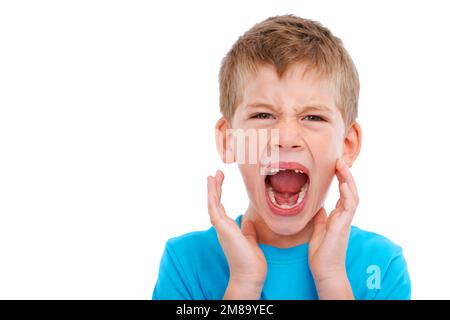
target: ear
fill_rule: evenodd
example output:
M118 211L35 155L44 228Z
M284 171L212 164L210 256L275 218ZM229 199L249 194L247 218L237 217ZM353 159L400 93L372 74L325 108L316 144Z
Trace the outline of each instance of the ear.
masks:
M217 121L215 128L216 144L217 150L221 158L224 163L231 163L235 162L235 157L233 140L233 136L231 132L231 124L223 117Z
M360 126L355 120L347 130L346 135L344 139L343 154L343 158L350 168L358 156L361 148L362 138L362 131Z

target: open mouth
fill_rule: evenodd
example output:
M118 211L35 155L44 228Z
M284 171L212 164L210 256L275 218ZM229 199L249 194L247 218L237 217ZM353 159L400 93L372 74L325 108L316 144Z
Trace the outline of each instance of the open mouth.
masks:
M265 178L266 196L267 201L273 213L280 215L295 215L302 211L305 203L310 182L307 169L296 163L281 163L276 166L269 169Z

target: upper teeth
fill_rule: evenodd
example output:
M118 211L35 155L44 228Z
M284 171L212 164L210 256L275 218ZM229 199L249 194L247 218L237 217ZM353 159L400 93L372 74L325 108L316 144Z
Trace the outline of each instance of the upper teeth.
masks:
M271 168L269 173L271 174L275 174L279 172L280 171L284 171L287 169L279 168ZM301 170L295 170L294 169L295 173L300 173L302 174L305 173Z

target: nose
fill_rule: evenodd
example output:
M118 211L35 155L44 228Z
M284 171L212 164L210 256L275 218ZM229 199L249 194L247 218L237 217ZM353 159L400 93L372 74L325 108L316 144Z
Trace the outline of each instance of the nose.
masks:
M277 127L279 133L278 136L279 136L278 143L275 142L273 145L280 150L289 151L289 150L296 151L302 150L304 146L302 135L299 127L297 123L294 123L286 121L282 123Z

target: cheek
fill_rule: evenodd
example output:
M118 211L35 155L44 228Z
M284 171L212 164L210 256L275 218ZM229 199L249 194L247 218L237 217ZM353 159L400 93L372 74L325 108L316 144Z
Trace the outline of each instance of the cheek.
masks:
M336 136L337 135L324 135L317 139L316 143L311 147L316 169L319 174L320 178L319 185L319 189L324 193L329 187L335 174L335 170L336 160L341 156L342 152L342 143L340 143Z
M320 143L315 144L311 151L316 164L320 170L335 165L336 161L340 156L342 152L341 150L342 148L337 142L328 140L329 141L324 141Z

